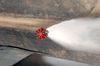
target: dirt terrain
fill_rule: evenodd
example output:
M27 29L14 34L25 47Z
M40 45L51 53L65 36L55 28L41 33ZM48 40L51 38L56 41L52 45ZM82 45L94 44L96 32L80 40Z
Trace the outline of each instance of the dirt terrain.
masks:
M6 16L1 13L0 16L0 26L5 27L14 28L18 29L22 29L26 30L35 31L42 27L46 28L52 26L53 25L61 22L61 20L56 20L58 21L54 20L40 19L36 18L32 18L20 17L15 18L14 15L15 14L6 14ZM24 14L24 16L25 16L25 15Z
M35 32L31 32L24 30L19 31L16 29L6 28L2 28L1 26L0 31L0 44L5 45L10 45L24 48L32 50L39 51L51 54L51 55L48 56L58 57L59 58L71 60L85 63L97 65L100 65L100 56L99 54L95 54L80 52L72 51L64 48L55 43L49 39L47 38L43 40L39 40L37 37Z
M100 15L100 10L99 6L100 0L0 0L0 13L4 12L5 13L12 13L16 16L14 17L18 17L17 14L25 15L29 14L27 15L30 15L31 19L32 17L35 18L48 19L61 20L65 20L69 18L83 17L88 16Z
M37 39L36 33L35 31L41 27L42 27L46 28L58 23L59 23L64 20L69 19L80 17L86 17L84 18L90 17L94 17L100 15L100 10L99 6L100 0L0 0L0 44L6 45L10 45L17 46L33 50L41 51L43 52L50 53L52 57L57 57L70 60L86 63L97 65L100 65L100 56L99 54L95 54L80 52L72 51L64 48L60 46L53 42L48 38L42 41Z

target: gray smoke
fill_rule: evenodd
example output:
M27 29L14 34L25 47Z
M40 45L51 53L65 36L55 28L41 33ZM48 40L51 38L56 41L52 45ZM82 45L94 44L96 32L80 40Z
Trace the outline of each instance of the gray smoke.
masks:
M96 53L100 53L100 18L91 18L86 19L77 19L67 20L60 23L52 26L46 29L49 31L48 38L49 36L49 38L57 43L62 46L69 49L77 51L92 52Z

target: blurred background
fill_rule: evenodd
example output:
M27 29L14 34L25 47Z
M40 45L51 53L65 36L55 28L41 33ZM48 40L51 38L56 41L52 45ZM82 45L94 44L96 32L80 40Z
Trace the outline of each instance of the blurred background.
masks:
M100 0L0 0L0 45L10 45L25 48L32 50L34 50L48 53L52 54L49 56L71 60L86 63L96 65L100 65L100 55L98 54L88 53L82 52L78 52L66 49L61 46L57 45L56 43L52 41L48 38L47 38L44 40L40 41L36 35L36 30L37 30L41 27L47 28L53 25L61 22L62 21L71 19L76 18L92 18L100 15Z

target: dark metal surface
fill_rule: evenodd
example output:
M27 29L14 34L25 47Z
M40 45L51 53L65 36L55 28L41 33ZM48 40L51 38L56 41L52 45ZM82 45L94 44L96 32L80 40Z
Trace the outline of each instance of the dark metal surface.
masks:
M91 65L83 63L72 61L63 59L57 58L46 56L41 55L37 54L32 54L28 56L17 63L12 66L94 66L96 65Z

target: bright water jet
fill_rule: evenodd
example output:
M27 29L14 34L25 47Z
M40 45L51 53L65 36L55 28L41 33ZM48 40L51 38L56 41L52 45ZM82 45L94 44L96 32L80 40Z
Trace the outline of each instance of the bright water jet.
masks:
M52 26L46 29L49 31L48 38L49 36L49 38L57 43L62 46L69 49L77 51L91 52L100 53L100 18L89 18L87 19L77 19L67 20L60 23Z

